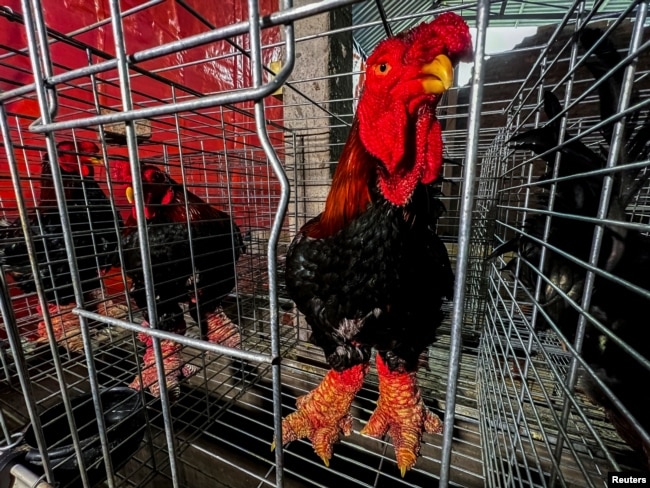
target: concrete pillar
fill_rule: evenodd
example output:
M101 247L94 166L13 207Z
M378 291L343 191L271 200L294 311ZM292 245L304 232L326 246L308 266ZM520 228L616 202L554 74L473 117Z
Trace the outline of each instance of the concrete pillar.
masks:
M286 165L292 185L292 204L290 210L290 224L293 231L321 212L329 189L334 168L348 133L352 118L352 32L329 35L328 31L352 24L351 6L295 22L295 30L298 41L296 48L296 65L290 81L295 90L290 87L284 89L284 113L285 125L295 131L296 147L289 138L286 143L287 150ZM293 5L298 6L314 2L309 0L297 0Z

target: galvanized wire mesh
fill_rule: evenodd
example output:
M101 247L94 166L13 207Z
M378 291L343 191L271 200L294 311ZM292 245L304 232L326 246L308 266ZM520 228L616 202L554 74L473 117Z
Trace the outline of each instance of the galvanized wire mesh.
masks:
M123 183L109 171L118 163L155 165L205 201L230 214L241 229L246 251L236 263L235 284L224 300L224 312L238 325L242 340L235 349L206 342L190 312L192 300L182 306L188 330L183 336L141 327L146 310L156 298L156 284L146 278L147 307L137 307L119 264L104 275L100 294L88 299L78 281L75 312L83 324L75 333L84 350L72 352L37 332L47 326L45 292L25 293L10 279L2 286L0 301L6 339L0 349L3 370L0 425L6 446L31 422L36 432L35 447L42 455L53 442L73 446L65 455L28 467L42 480L67 486L91 486L86 467L61 475L65 459L85 466L83 440L70 402L81 396L108 420L114 410L101 399L107 389L129 384L142 371L144 347L138 333L183 345L182 358L199 372L181 381L179 396L139 394L145 421L127 439L143 438L125 464L115 457L111 434L118 429L111 423L96 425L96 455L91 462L105 486L428 486L440 483L458 486L548 485L601 486L603 474L631 452L611 427L604 412L566 382L576 364L572 350L551 331L538 331L535 325L544 309L533 290L500 269L502 261L485 261L495 245L520 232L527 217L538 208L534 189L541 170L530 154L507 148L510 135L543 122L538 101L543 86L564 94L562 75L576 71L567 100L575 100L591 82L570 54L572 38L558 35L551 49L545 44L555 32L579 31L583 21L644 21L643 2L574 2L539 13L530 2L508 1L500 4L451 2L406 13L393 2L366 2L353 8L350 1L334 0L292 7L289 2L239 2L225 21L197 2L157 0L136 5L110 1L94 20L80 13L74 28L60 30L48 2L26 1L0 13L17 35L1 46L0 61L8 74L0 98L0 119L4 143L0 181L3 217L10 222L38 206L41 159L55 159L55 144L65 140L96 142L105 161L94 173L115 215L143 214L144 200L135 177L135 207L126 200ZM425 435L419 463L403 479L395 466L390 439L375 440L358 435L377 399L377 377L370 375L353 406L353 434L337 444L330 468L325 468L305 440L269 450L282 416L294 410L295 400L318 384L327 368L321 351L307 343L308 330L284 290L283 255L297 228L321 211L333 171L354 113L362 55L352 52L352 45L372 45L382 24L368 13L383 6L393 28L427 19L448 8L455 9L484 35L486 26L475 21L489 11L491 23L562 22L513 53L492 56L469 85L450 89L437 110L445 130L444 214L438 228L462 283L462 303L447 304L447 317L418 374L426 404L444 416L454 407L454 430L445 436ZM595 148L598 144L596 95L593 91L568 111L567 130ZM628 208L629 221L647 226L648 185L644 185ZM52 441L39 416L63 402L57 418L69 433ZM181 23L150 39L137 28L167 15ZM628 52L638 62L634 83L644 93L644 45ZM110 318L105 307L113 303L130 308L123 316ZM85 235L63 226L68 248ZM15 468L11 476L29 485L34 481ZM621 53L630 47L631 31L622 34ZM143 243L143 257L149 255L150 244ZM463 216L468 195L473 206ZM72 259L73 276L82 271ZM518 71L506 68L517 58ZM154 344L154 358L163 358Z
M643 445L648 434L641 426L626 428L629 412L623 414L603 387L610 388L626 409L635 413L645 397L629 398L635 380L623 379L614 369L636 353L638 360L631 360L628 371L642 384L647 373L648 353L644 345L645 329L613 318L618 307L632 307L647 300L648 292L641 283L648 227L630 223L644 220L631 201L624 212L616 210L625 173L634 175L638 184L627 187L633 201L644 202L646 193L644 172L649 160L644 150L633 160L626 148L635 130L644 126L647 109L642 101L647 95L647 54L645 25L647 4L633 3L616 15L604 15L596 6L592 11L577 2L562 23L538 35L535 55L528 54L532 66L505 104L509 122L484 159L480 180L494 182L483 187L493 221L494 247L516 237L520 244L489 264L486 321L480 344L478 378L484 457L492 485L523 486L606 486L608 471L647 469ZM543 91L552 90L564 110L556 117L559 135L547 137L543 150L519 147L510 138L533 128L553 125ZM638 252L626 241L624 252L636 262L634 271L606 263L608 231L618 224L630 229L628 236L638 232L641 244ZM635 122L608 141L608 130L629 107L626 120ZM576 148L576 141L592 150L595 156L581 167L579 155L568 148ZM598 53L609 41L619 55ZM603 313L606 301L619 297L617 306ZM620 280L633 286L622 291L610 283ZM596 77L589 63L600 63L601 75ZM619 87L605 96L599 87L615 86ZM600 111L607 104L615 106L613 114ZM615 348L619 359L607 355ZM625 148L619 153L615 147L619 142ZM592 197L581 191L597 190ZM624 344L612 346L621 337Z
M320 211L331 177L329 169L343 143L352 115L354 69L351 63L335 74L350 90L333 93L327 68L318 74L293 63L297 53L307 58L337 35L337 25L321 22L308 34L310 16L322 11L351 13L342 1L274 12L274 7L249 1L250 19L271 13L264 31L247 19L243 3L226 26L219 27L219 19L199 5L173 1L180 13L166 10L173 2L155 1L129 8L112 1L93 23L81 14L79 29L57 29L64 22L43 18L42 4L25 2L18 9L2 11L24 41L4 46L4 65L12 70L8 80L22 81L3 92L3 127L8 168L3 195L4 216L9 222L39 206L40 162L45 157L55 160L55 144L65 140L97 142L106 164L94 173L114 212L125 220L145 212L143 189L134 177L135 206L125 200L123 176L115 176L113 166L127 166L137 176L139 164L155 165L199 197L233 216L242 233L246 251L236 263L236 283L224 301L224 311L239 327L241 341L236 350L206 342L189 311L200 294L184 305L188 330L183 336L141 326L163 282L144 277L148 307L136 305L131 283L120 268L125 251L121 248L117 265L105 274L100 292L89 300L77 279L76 310L83 325L58 346L44 334L45 293L24 293L12 280L6 284L3 317L9 340L2 352L6 393L2 421L7 444L27 421L44 434L33 447L44 454L52 446L51 431L38 423L47 407L64 403L57 415L64 428L80 414L70 401L91 391L98 411L105 390L132 383L144 369L142 337L154 336L153 355L158 366L170 340L183 345L182 359L199 372L180 382L180 395L139 395L145 417L141 444L125 465L112 457L111 426L97 425L100 451L91 461L84 459L86 442L73 425L71 433L56 441L73 446L65 458L79 464L95 463L108 486L199 486L219 483L230 486L331 486L340 482L362 486L425 484L439 477L441 438L425 439L420 465L402 480L385 441L372 441L355 434L338 445L331 469L325 469L305 441L271 452L269 448L282 414L294 408L295 398L315 386L326 370L322 353L305 343L306 333L283 289L282 262L284 250L299 225ZM461 371L456 438L466 465L452 467L452 477L474 487L482 484L471 356L469 366ZM447 371L448 331L430 353L422 380L430 405L441 411ZM58 458L27 467L45 480L71 486L93 484L82 468L68 471ZM186 19L186 33L162 33L156 41L139 37L138 26L162 13ZM376 379L371 378L354 407L357 433L377 396ZM62 233L71 249L84 235L64 226ZM156 262L147 263L153 243L142 243L143 269L155 269ZM282 217L286 201L285 172L293 192L286 219ZM108 303L130 309L120 317L107 316ZM270 27L303 17L306 22L282 30ZM268 63L279 60L286 69L273 76ZM84 349L72 351L64 347L74 338ZM268 97L282 84L292 67L293 75L280 92ZM457 224L452 224L446 240L453 245ZM72 277L84 271L71 259ZM352 40L348 17L346 43ZM36 240L45 231L33 228ZM51 309L55 326L58 310Z

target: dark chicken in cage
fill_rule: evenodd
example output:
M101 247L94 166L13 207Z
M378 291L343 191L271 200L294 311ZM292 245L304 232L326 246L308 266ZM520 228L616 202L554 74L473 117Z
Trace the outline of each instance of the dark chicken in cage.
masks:
M623 440L650 466L650 444L647 439L650 428L646 399L638 387L650 383L650 370L638 360L650 361L650 329L640 321L650 302L642 290L650 290L650 237L635 227L626 225L625 210L648 180L649 172L632 164L646 160L650 154L650 119L638 109L628 115L623 125L623 146L615 156L608 153L612 145L613 125L612 118L618 111L624 66L605 77L622 59L612 42L598 29L584 29L578 37L584 49L592 52L585 64L595 80L602 82L598 89L602 139L599 152L593 150L567 132L563 138L569 143L559 145L562 105L551 91L544 92L544 110L549 121L542 127L517 134L509 141L516 150L532 150L548 163L548 172L540 179L540 186L547 191L541 198L541 208L548 208L552 197L552 209L560 215L553 215L545 238L546 214L536 214L526 220L523 234L499 246L492 254L492 258L514 250L518 256L509 261L505 268L514 272L519 266L519 278L527 288L534 290L537 279L541 276L542 329L554 325L568 343L576 341L580 313L577 309L585 292L586 263L590 259L597 215L604 187L603 174L595 172L604 168L611 155L623 170L612 173L613 189L607 210L594 280L590 293L587 325L575 348L592 371L582 370L578 386L593 401L604 407L610 420ZM623 407L618 406L602 386L610 390ZM638 93L632 95L632 104L639 102ZM561 156L556 166L555 159L558 152ZM540 258L545 247L543 265ZM641 430L633 424L638 421Z
M181 303L187 304L192 319L199 325L202 338L211 342L237 348L241 340L237 325L227 316L222 307L222 300L235 286L235 264L246 248L238 226L228 214L211 206L156 166L143 163L141 170L143 200L155 292L157 328L185 335L187 325ZM145 280L135 204L124 226L122 238L123 253L121 262L116 261L115 266L122 266L131 281L130 295L141 310L147 311ZM179 379L196 373L196 368L183 362L180 344L165 339L161 344L163 350L166 382L171 393L177 395L179 391ZM130 386L138 389L144 387L157 397L160 393L153 351L152 338L146 334L139 334L140 340L146 344L142 377L137 376ZM113 166L114 181L126 183L126 197L133 205L133 192L129 164L117 162ZM145 311L145 326L149 316Z
M94 179L93 165L102 163L99 146L89 141L64 141L57 144L57 154L67 211L67 215L73 237L74 249L81 285L86 299L92 302L101 298L101 275L111 267L117 249L121 219L118 214L116 219L108 198ZM44 290L55 341L70 351L77 352L83 350L83 345L78 317L70 312L75 305L75 298L67 251L65 246L60 212L56 201L50 161L45 157L42 164L38 205L28 216L27 227L33 239L38 275ZM6 271L25 293L33 293L37 290L32 265L20 218L0 230L1 261ZM123 316L127 310L122 305L106 301L99 305L101 313L118 317ZM37 342L46 343L49 338L45 322L40 320L37 330Z
M297 401L298 410L283 420L283 443L308 436L316 453L327 465L340 434L351 434L350 407L368 371L372 347L377 349L376 365L379 377L379 397L376 410L361 433L379 438L389 432L402 476L415 464L423 432L442 432L441 420L424 406L415 377L420 354L432 341L442 318L441 305L444 297L452 297L453 275L446 248L434 231L439 208L432 185L440 176L442 157L441 126L435 115L436 105L453 80L453 66L472 52L468 25L455 13L448 13L381 43L368 59L364 91L322 213L302 227L286 255L286 279L288 291L312 328L312 341L323 349L331 369L317 388Z

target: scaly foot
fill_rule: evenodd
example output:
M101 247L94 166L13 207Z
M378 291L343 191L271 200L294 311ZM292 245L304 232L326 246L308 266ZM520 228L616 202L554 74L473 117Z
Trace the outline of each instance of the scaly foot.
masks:
M124 319L127 317L129 310L128 304L116 302L111 299L106 299L101 289L94 289L89 294L92 300L96 301L96 310L99 314L113 318Z
M71 312L75 304L64 305L58 306L54 304L48 304L48 309L54 335L53 339L59 344L71 352L82 352L84 348L79 317ZM47 343L49 338L45 321L41 320L37 327L37 343ZM39 314L42 315L42 311L39 305L37 308Z
M163 359L165 381L170 397L175 398L180 394L180 380L190 377L197 373L198 369L196 366L184 363L181 352L182 350L182 345L170 340L161 340L160 343ZM142 333L137 336L147 346L144 354L141 375L137 375L128 387L138 390L146 387L152 395L156 397L160 397L160 383L159 383L152 337Z
M206 319L207 325L206 338L209 342L235 348L240 348L241 341L241 337L238 326L225 314L220 306L215 312L207 314Z
M129 308L126 304L119 303L109 299L104 302L98 304L97 309L97 313L113 318L124 319L128 316Z
M340 434L349 435L352 431L352 419L349 413L352 401L363 384L363 380L368 368L368 364L360 364L340 372L330 370L320 384L313 391L297 399L296 404L299 409L282 420L282 445L300 438L309 438L316 453L328 467L333 451L333 444L338 441ZM273 440L272 449L276 446Z
M391 371L378 354L376 361L379 378L379 396L377 407L365 427L361 430L361 434L381 438L387 431L393 441L397 463L402 476L415 464L420 448L422 433L442 433L442 423L439 417L428 410L421 398L414 372L398 371Z

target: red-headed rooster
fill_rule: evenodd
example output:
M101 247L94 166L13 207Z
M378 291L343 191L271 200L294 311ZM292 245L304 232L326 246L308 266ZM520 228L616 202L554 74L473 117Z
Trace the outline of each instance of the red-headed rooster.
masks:
M420 354L433 342L435 332L442 319L442 298L452 296L453 274L447 252L432 225L441 210L433 184L440 175L443 160L441 126L435 111L442 94L453 84L453 65L472 54L471 39L467 24L456 14L448 13L379 44L367 61L365 86L351 130L337 167L323 213L306 224L292 242L286 258L286 282L289 293L312 328L312 341L323 349L331 369L317 388L297 401L298 410L283 420L283 444L305 436L311 440L316 453L328 464L338 435L351 433L350 406L368 371L372 347L378 351L376 362L379 378L378 406L361 433L379 438L389 432L395 448L397 463L402 475L415 464L423 432L441 432L442 422L423 404L415 376Z
M83 291L89 301L97 299L101 289L100 275L109 269L118 244L121 219L113 213L110 202L93 177L93 164L101 164L99 147L91 141L63 141L56 146L69 222L73 237L77 265ZM78 317L70 312L75 306L74 292L59 210L57 206L50 164L46 158L42 165L39 201L35 209L29 216L29 225L34 242L39 273L44 288L56 341L71 351L81 351L83 347ZM20 220L16 220L1 232L2 263L8 273L26 294L37 291ZM123 310L119 305L105 302L99 312L115 315ZM37 330L39 342L48 339L44 322L40 322Z
M146 164L141 167L142 188L156 302L157 328L181 334L185 334L186 324L181 303L186 303L193 318L200 326L202 336L211 342L234 347L239 347L240 336L237 327L222 310L222 300L235 286L235 263L245 250L242 236L238 227L228 214L213 207L175 181L158 167ZM131 295L138 306L145 311L147 307L142 263L135 205L123 231L123 268L132 281ZM161 342L165 361L165 372L168 387L174 394L178 392L180 377L191 375L195 370L189 365L183 365L180 355L181 345L166 340ZM137 377L131 386L136 388L147 387L152 394L158 396L160 389L157 378L151 338L144 333L139 337L146 345L142 378ZM116 182L132 180L127 163L117 163L113 175ZM133 203L133 190L129 185L126 190L128 200Z

